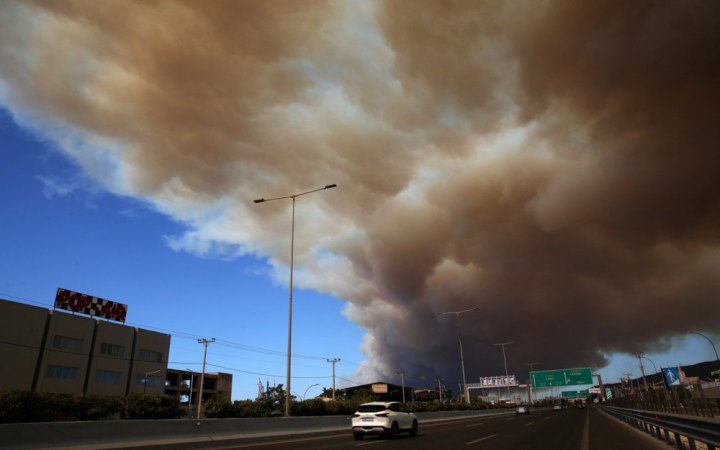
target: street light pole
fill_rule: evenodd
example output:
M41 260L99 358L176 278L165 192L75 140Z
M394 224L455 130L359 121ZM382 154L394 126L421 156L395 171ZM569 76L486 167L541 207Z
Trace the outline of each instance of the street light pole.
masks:
M498 343L492 345L498 346L502 346L503 355L506 379L507 382L508 374L507 364L506 360L505 345L509 345L515 342L513 341L508 341L510 342ZM509 386L507 386L508 397L510 393Z
M713 349L716 356L716 361L720 362L720 357L718 357L718 352L715 346L715 345L710 338L703 334L699 332L695 331L690 331L690 333L696 334L701 336L707 340L711 345Z
M317 383L309 386L304 393L302 398L303 402L307 393L312 387L317 386L319 385Z
M189 391L188 410L188 414L189 418L192 418L192 396L193 384L194 372L190 369L186 368L190 373L190 382Z
M466 403L470 404L469 392L467 388L465 370L464 363L463 350L459 322L459 315L465 313L478 310L480 306L470 309L458 311L438 312L437 315L445 315L454 314L456 318L456 323L458 334L461 362L462 377L463 385L462 384L463 392L463 398Z
M294 252L294 242L295 202L296 198L300 196L336 187L336 184L330 184L320 188L287 196L266 199L262 198L254 200L254 203L260 203L277 200L286 199L292 199L291 243L289 291L288 316L288 336L286 370L286 387L285 410L285 417L290 417L291 372L291 358L292 336L292 310L293 288Z

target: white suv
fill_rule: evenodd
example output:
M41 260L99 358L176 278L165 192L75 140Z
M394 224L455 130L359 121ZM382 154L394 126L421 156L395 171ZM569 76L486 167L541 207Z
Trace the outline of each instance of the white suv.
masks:
M360 440L367 434L380 434L386 437L393 437L398 433L402 431L407 431L412 436L418 435L418 422L415 414L406 412L402 404L398 402L372 402L360 405L357 411L353 416L352 421L352 429L354 438Z

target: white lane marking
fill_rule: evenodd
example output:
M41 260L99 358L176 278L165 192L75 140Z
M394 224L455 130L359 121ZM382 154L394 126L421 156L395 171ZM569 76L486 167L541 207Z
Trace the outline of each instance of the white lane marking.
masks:
M586 418L585 425L582 437L580 450L589 450L589 407L586 413Z
M247 448L269 446L281 444L287 444L300 442L304 442L316 440L324 440L328 439L337 438L339 435L332 435L330 436L323 436L303 438L290 439L251 443L245 444L233 445L232 448ZM218 448L227 448L227 445L222 447L215 447Z
M516 417L512 417L505 419L506 420L514 420L515 418Z
M467 428L480 426L486 424L484 423L476 423L478 424L473 424L465 426L467 427Z
M531 425L535 423L536 422L532 421L524 425L527 426Z
M387 442L383 440L374 440L376 441L372 441L356 444L356 446L360 446L377 444Z
M469 445L477 443L494 437L498 435L495 434L493 435L487 436L473 441L467 442L466 445Z

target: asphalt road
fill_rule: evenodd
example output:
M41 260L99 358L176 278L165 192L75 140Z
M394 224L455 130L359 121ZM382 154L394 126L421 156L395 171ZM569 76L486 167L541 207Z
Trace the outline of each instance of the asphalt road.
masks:
M293 438L289 437L276 438L269 440L223 445L218 442L213 445L204 445L198 448L219 450L244 449L285 449L289 450L354 449L361 447L386 450L396 449L407 450L469 449L498 450L504 449L591 450L620 449L655 450L667 447L662 443L608 416L593 407L581 410L573 409L561 412L549 411L533 411L531 415L478 418L436 423L420 424L420 434L416 438L403 434L393 439L385 439L377 437L367 437L361 441L354 440L349 429L344 433Z

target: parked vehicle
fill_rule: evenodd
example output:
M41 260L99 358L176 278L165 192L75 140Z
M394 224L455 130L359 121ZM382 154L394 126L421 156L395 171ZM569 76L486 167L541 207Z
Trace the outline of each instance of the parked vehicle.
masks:
M352 418L352 430L354 438L359 440L364 438L366 434L377 434L390 438L396 435L400 432L407 432L412 436L418 435L418 421L415 414L405 411L404 406L398 402L371 402L360 405L357 411Z
M529 406L525 405L521 405L517 407L516 411L516 415L524 414L529 415L530 413L530 411Z

